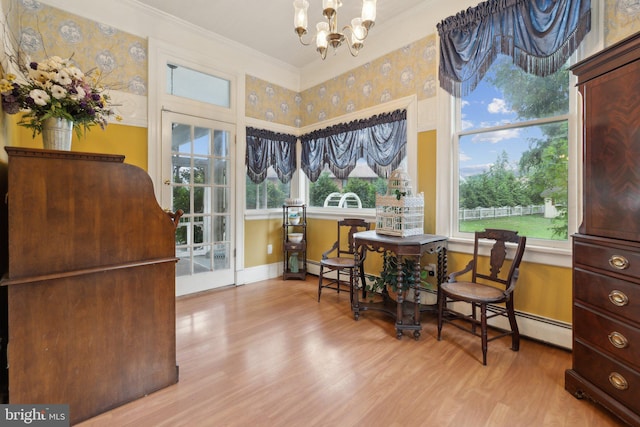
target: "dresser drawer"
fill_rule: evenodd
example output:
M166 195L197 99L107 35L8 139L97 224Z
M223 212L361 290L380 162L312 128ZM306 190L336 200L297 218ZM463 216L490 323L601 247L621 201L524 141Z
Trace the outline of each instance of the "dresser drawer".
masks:
M573 272L574 288L574 299L578 301L582 301L606 311L634 322L640 323L640 285L634 283L581 269L576 267Z
M640 414L640 373L578 341L574 341L573 350L573 369L582 376L615 399L635 412Z
M574 308L574 331L575 337L585 341L611 354L616 358L637 368L640 368L640 329L604 316L592 311L576 305Z
M574 264L579 264L626 275L627 276L640 279L640 252L625 248L617 248L610 246L597 246L589 243L581 242L576 239L574 242Z

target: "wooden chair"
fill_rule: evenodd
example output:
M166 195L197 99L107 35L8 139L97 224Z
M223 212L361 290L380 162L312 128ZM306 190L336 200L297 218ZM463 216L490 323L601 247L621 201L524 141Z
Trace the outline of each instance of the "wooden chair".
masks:
M351 300L353 300L354 271L356 266L354 256L353 235L358 232L362 231L366 231L370 229L370 224L362 219L346 218L337 222L337 240L330 249L323 253L320 263L320 269L318 289L318 302L320 301L321 293L323 288L335 289L339 293L342 286L349 286ZM335 271L336 275L335 279L328 279L327 283L323 284L325 269L326 268L328 272ZM364 286L365 280L364 269L360 268L360 274L361 282ZM341 279L347 274L350 276L348 281Z
M483 365L486 365L487 351L487 342L511 334L513 351L519 351L519 333L514 310L513 292L516 286L520 265L525 249L526 237L518 236L516 231L493 229L486 229L484 232L475 232L475 240L473 258L463 270L449 274L448 282L441 284L438 294L438 340L441 340L442 324L446 322L482 338ZM503 316L509 319L510 331L500 330L499 334L488 339L487 328L487 320L497 316ZM485 262L479 263L479 244L481 240L493 241L487 268L480 268L479 264L485 266ZM516 244L515 252L506 276L501 271L507 259L506 243L512 243ZM448 307L449 302L463 302L471 304L471 315L464 314ZM469 281L456 281L456 277L471 271L471 277ZM477 308L480 308L480 319L477 318ZM480 334L477 333L477 326L480 326Z

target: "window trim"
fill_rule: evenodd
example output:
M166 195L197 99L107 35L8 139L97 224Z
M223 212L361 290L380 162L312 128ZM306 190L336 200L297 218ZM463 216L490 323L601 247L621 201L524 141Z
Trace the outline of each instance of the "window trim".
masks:
M469 254L473 252L473 234L456 232L457 210L459 193L458 182L455 176L459 168L458 157L458 138L463 135L478 133L479 130L455 132L454 119L459 127L461 118L456 113L456 107L460 111L460 99L454 98L443 90L440 90L441 102L446 105L440 107L449 114L443 114L443 119L448 118L449 126L440 122L438 128L446 130L437 134L437 165L451 165L448 169L444 167L439 167L437 173L438 178L436 218L436 233L449 237L449 250ZM571 267L571 235L577 231L578 221L578 210L575 203L577 196L578 187L577 183L578 179L577 169L579 161L578 144L571 143L578 140L577 133L578 126L577 113L577 91L575 87L575 76L570 76L569 113L548 119L539 119L529 122L524 122L528 125L532 123L542 124L561 119L568 120L569 157L568 188L569 220L568 229L569 237L567 241L552 241L541 239L529 238L524 260L537 263L567 267ZM512 127L523 127L523 122L513 124ZM491 129L483 129L479 132L487 132Z
M494 126L466 131L454 132L452 137L453 151L457 153L456 147L458 147L460 138L464 136L475 135L503 130L528 127L562 122L566 121L568 125L567 137L570 142L572 139L572 132L571 119L572 115L570 111L567 113L555 116L542 118L511 123L503 126ZM569 236L566 241L562 240L550 240L528 237L529 243L533 241L543 241L548 244L541 245L549 248L566 249L571 240L570 235L577 230L576 216L569 214L568 223ZM470 233L464 233L457 230L458 214L459 209L452 207L450 227L452 237L463 239L467 239ZM459 200L459 180L456 173L452 173L452 190L455 196L455 200ZM459 171L459 167L458 156L454 155L452 161L452 167L454 171ZM572 190L571 175L568 170L568 182L569 199ZM571 75L569 84L570 88L574 86L573 77ZM569 106L570 110L572 103L570 99ZM571 150L568 146L568 156Z

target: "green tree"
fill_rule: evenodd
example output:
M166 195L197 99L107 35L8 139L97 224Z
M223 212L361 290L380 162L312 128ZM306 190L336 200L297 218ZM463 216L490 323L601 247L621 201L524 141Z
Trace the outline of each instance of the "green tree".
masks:
M247 175L245 183L245 191L246 209L258 209L258 204L257 197L259 189L258 190L259 184L254 183Z
M174 171L174 184L184 184L184 186L173 186L173 210L182 209L185 214L191 214L191 200L193 197L193 211L201 213L204 211L204 187L196 185L205 183L205 168L201 167L187 168L176 167ZM181 244L185 244L189 243L187 240L187 226L179 226L176 230L176 243ZM192 237L195 242L202 242L203 238L202 227L194 227ZM193 187L187 185L191 183Z
M497 158L495 163L490 166L489 170L481 174L469 177L460 184L460 207L466 209L474 209L480 207L494 207L515 206L528 205L530 201L526 194L526 185L516 174L514 170L509 163L508 154L503 151Z
M515 112L520 119L531 119L554 116L568 112L569 104L569 71L566 66L549 76L541 77L526 73L504 58L499 58L492 67L493 73L486 77L489 83L500 89L510 109Z
M361 201L363 208L375 208L376 189L374 185L362 179L356 178L349 178L347 184L344 188L344 192L352 192L358 195Z
M387 180L379 177L375 180L374 185L377 194L384 195L386 194L388 188L388 184Z
M340 189L330 177L329 173L325 171L320 176L317 181L310 184L309 195L310 206L323 206L325 200L328 195L334 192L340 192Z
M271 181L271 180L267 182L267 196L268 204L267 208L280 208L284 204L285 200L289 195L289 187L278 180L276 181Z
M247 175L245 187L246 209L281 208L285 200L290 194L290 187L288 184L284 184L276 179L268 179L259 184L257 184L250 180ZM266 197L266 206L264 206ZM266 190L266 196L264 193Z
M568 217L567 212L568 190L568 125L565 121L540 126L543 138L531 139L529 149L522 156L519 163L519 172L527 181L527 197L534 203L543 203L544 196L552 197L559 212L552 228L554 234L564 238L568 238ZM569 69L565 66L555 73L544 78L525 73L506 61L500 61L494 66L495 73L487 77L489 82L502 91L509 108L517 113L518 118L523 120L549 117L564 114L569 111Z

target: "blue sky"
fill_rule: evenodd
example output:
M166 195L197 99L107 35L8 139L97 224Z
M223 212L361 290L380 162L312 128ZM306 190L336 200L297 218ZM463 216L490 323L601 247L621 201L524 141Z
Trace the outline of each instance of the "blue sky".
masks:
M461 138L460 143L460 176L468 176L484 172L495 162L497 158L503 151L507 152L510 164L516 169L519 159L524 151L528 150L530 138L541 136L539 127L526 127L528 128L507 129L489 133L478 134ZM462 98L462 124L463 130L477 129L501 125L516 122L516 114L510 110L501 92L483 80L472 93Z

